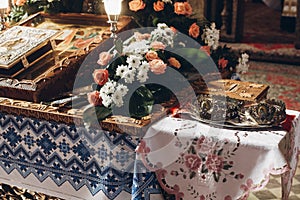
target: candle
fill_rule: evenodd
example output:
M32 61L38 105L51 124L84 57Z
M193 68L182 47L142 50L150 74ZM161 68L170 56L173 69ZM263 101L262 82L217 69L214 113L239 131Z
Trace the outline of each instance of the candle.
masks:
M8 8L8 0L0 0L0 9L4 9Z

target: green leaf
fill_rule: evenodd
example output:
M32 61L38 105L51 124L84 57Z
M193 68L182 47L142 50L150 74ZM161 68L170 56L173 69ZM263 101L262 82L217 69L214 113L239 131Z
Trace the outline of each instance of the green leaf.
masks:
M119 37L115 42L115 48L120 55L123 53L123 42Z

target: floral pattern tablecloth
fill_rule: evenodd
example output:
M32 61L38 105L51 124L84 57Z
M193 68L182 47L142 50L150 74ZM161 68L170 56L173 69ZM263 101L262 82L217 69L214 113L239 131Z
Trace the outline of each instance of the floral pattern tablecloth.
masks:
M268 182L270 174L282 174L284 186L283 189L283 198L287 200L290 189L292 178L297 165L297 156L299 151L300 141L300 121L298 112L289 111L289 116L293 116L289 132L281 129L255 130L235 130L215 128L208 125L194 121L169 117L162 120L150 127L138 146L137 151L140 157L149 170L155 172L158 180L163 189L170 194L174 195L176 199L198 199L202 200L209 199L225 199L223 200L247 199L250 192L259 190L265 186Z

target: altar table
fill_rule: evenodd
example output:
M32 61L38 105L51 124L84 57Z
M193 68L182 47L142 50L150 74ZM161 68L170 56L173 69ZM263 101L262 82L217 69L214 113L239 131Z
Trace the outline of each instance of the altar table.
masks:
M87 130L82 127L27 117L0 113L0 178L1 182L26 188L66 199L86 199L90 200L121 199L191 199L235 199L242 198L246 199L249 192L259 190L268 183L269 174L283 174L284 198L287 199L291 185L291 181L297 165L297 159L300 143L300 117L298 112L289 110L288 114L297 116L292 122L291 131L277 130L237 130L216 128L196 121L167 117L155 123L142 135L120 134L112 131L98 130Z

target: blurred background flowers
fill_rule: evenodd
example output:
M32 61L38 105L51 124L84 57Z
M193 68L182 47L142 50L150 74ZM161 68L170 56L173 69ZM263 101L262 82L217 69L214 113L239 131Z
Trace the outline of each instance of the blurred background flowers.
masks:
M81 12L82 10L83 0L12 0L12 3L10 11L8 17L9 21L13 22L17 22L28 17L29 15L42 11L49 13L71 12Z

